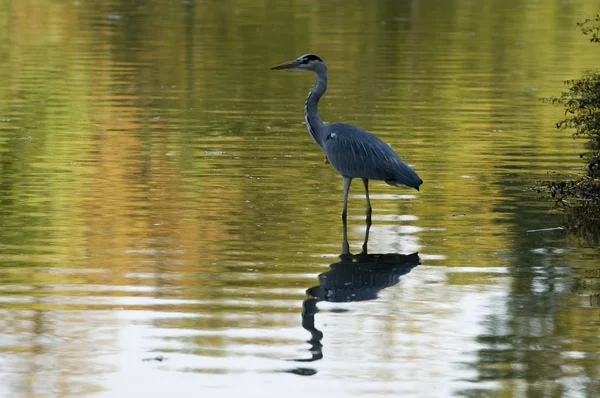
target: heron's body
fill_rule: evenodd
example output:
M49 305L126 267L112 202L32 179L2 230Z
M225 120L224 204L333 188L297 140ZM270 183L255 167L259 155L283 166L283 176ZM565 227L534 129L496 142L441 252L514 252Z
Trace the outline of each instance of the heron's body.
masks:
M271 69L289 69L306 70L314 72L317 77L317 82L314 88L309 92L305 106L305 118L308 130L312 138L321 148L334 168L342 175L344 184L344 206L342 217L345 221L347 213L347 201L350 185L353 178L362 178L365 187L367 207L367 219L370 220L371 212L368 189L368 180L382 180L390 185L397 186L405 185L419 190L422 181L413 169L404 162L388 145L372 134L358 127L343 123L326 124L321 121L317 111L318 102L327 88L327 68L320 58L312 54L302 55L298 59L276 66Z
M372 134L358 127L343 123L328 124L329 133L326 137L323 145L323 149L330 163L341 175L346 177L376 180L382 180L391 185L404 184L418 189L422 182L416 173L393 151L391 147Z

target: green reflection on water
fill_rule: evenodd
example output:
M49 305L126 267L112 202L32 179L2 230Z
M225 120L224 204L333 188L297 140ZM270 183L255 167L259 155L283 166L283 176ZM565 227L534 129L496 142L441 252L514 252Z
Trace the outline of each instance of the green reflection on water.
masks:
M457 304L471 293L503 292L474 312L469 360L445 357L443 349L411 358L425 369L444 359L451 390L464 391L457 382L467 380L466 396L494 389L499 396L559 395L576 383L591 397L598 381L598 325L597 249L581 249L557 232L526 232L560 225L561 220L524 190L548 171L579 167L579 144L552 129L561 112L537 100L562 90L562 82L599 62L573 24L597 10L587 2L500 1L428 2L279 3L230 1L148 2L25 1L0 1L0 169L0 358L10 383L11 395L42 396L54 379L60 392L118 390L120 385L72 374L72 370L90 366L100 374L127 373L132 365L119 367L125 325L145 325L135 332L160 335L131 355L140 360L150 351L167 352L164 367L226 374L239 372L237 357L294 358L305 337L299 317L304 292L340 251L341 180L327 164L302 125L302 104L313 82L311 75L272 76L268 67L307 52L315 52L329 64L330 88L320 107L323 120L351 122L378 134L413 165L425 182L421 194L406 197L407 192L372 183L374 214L372 239L380 252L420 253L423 265L390 290L401 297L401 303L382 300L367 307L349 307L357 313L330 315L331 324L357 321L357 340L370 322L382 321L380 344L372 361L391 370L368 373L376 382L401 382L412 366L387 348L426 337L451 342L461 337L452 329L431 330L428 324L471 309L436 306L435 299ZM357 251L364 231L358 217L351 219L350 242ZM328 356L344 363L346 345L333 340ZM363 214L363 199L357 195L350 199L350 215ZM324 361L331 377L351 375L357 366L336 371ZM417 373L419 382L437 380L438 374ZM202 365L179 358L187 353L209 363ZM348 385L362 388L359 381L347 380ZM375 307L385 314L369 315Z

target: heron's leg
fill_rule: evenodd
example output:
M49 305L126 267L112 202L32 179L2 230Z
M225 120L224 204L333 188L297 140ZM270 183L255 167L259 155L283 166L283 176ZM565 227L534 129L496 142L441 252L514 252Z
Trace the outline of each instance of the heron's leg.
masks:
M352 180L353 179L348 177L344 176L343 177L344 198L343 205L342 220L346 221L347 217L347 204L349 191Z
M349 249L349 245L347 237L347 205L349 190L351 183L352 179L343 175L344 198L343 205L342 219L343 223L343 237L342 250L342 254L350 254Z
M343 234L342 251L341 255L349 255L350 253L349 245L347 235L347 224L346 219L343 219Z
M362 250L361 254L365 254L364 255L368 254L368 248L367 248L369 236L370 229L372 224L371 219L372 218L367 218L366 223L366 227L365 236L362 248Z
M367 212L366 213L367 217L367 221L370 223L371 222L371 218L372 210L369 197L368 183L368 179L362 179L364 184L366 199Z

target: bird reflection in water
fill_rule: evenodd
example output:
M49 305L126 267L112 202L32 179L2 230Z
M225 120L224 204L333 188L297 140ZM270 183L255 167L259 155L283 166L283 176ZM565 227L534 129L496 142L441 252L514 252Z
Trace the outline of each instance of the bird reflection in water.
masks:
M371 223L367 222L365 237L361 253L356 255L349 254L346 231L347 226L344 222L344 251L340 256L340 261L331 264L329 270L319 275L319 284L306 290L307 298L303 301L302 316L302 327L311 333L311 339L307 341L311 346L311 358L295 359L296 362L312 362L323 358L322 343L323 333L315 327L315 316L319 311L317 304L322 301L341 303L376 299L380 291L398 283L401 276L407 274L421 262L417 253L405 255L395 253L381 254L368 254L368 240ZM316 369L308 368L287 369L287 372L303 375L312 375L316 373Z

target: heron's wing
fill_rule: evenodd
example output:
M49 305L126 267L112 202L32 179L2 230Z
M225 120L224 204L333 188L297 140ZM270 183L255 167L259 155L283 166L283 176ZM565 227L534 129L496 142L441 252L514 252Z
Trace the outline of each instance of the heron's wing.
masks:
M362 129L348 124L337 123L328 126L329 133L325 139L323 147L328 158L333 167L342 175L352 178L362 178L397 182L417 188L422 182L415 172L385 143L375 136Z
M324 146L325 152L330 162L339 173L345 176L353 178L363 178L384 180L393 177L390 171L390 167L398 157L391 148L374 135L350 125L340 124L329 125L331 126L329 133L325 139Z

